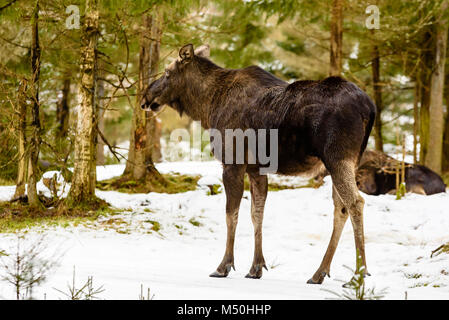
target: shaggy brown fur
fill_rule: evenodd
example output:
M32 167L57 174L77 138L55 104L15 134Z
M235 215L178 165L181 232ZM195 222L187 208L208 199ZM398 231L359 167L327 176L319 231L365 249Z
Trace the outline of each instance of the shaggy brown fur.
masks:
M224 135L224 129L279 129L278 167L277 173L291 175L314 171L324 165L331 175L333 180L334 228L328 248L321 264L308 283L321 283L329 273L331 261L338 243L345 222L349 216L353 224L356 247L366 268L363 227L363 198L359 195L355 180L356 168L360 157L366 146L375 116L375 107L367 95L354 84L339 77L332 77L319 81L299 81L289 84L256 66L235 70L222 68L207 59L208 48L203 47L195 53L192 45L185 45L179 52L180 58L168 67L164 75L148 87L142 100L142 107L156 111L166 104L196 120L201 120L203 127L219 130ZM225 254L213 277L226 277L234 265L234 242L240 202L243 193L244 175L248 173L251 185L252 203L251 211L255 237L255 249L253 263L247 277L260 279L265 262L262 252L262 221L267 189L267 177L259 174L260 163L249 165L247 161L243 164L223 164L223 179L227 200L226 206L227 238Z

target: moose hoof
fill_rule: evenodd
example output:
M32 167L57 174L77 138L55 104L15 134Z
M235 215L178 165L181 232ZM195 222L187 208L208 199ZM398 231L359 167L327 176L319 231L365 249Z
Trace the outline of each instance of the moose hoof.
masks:
M260 279L262 277L262 273L258 274L254 274L248 273L245 277L245 278L254 279Z
M261 264L253 266L249 272L245 277L246 278L255 279L259 279L261 278L263 273L262 268L264 268L268 271L267 267L266 266L264 262L263 264Z
M218 267L216 271L209 275L210 277L221 278L227 277L232 267L235 271L235 268L233 264L229 264L222 268ZM224 269L224 271L219 271L222 269Z
M311 279L310 278L307 282L307 284L322 284L326 275L329 277L330 277L329 273L323 272L322 272L317 275L316 273Z
M208 276L211 277L218 278L222 278L227 277L228 273L221 273L217 271L216 271L212 273Z

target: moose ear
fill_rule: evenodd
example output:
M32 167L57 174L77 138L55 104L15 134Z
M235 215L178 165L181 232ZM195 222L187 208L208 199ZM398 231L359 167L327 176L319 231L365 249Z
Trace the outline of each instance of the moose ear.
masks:
M208 44L200 46L196 49L195 50L195 55L207 58L210 57L210 48Z
M188 62L192 60L194 56L194 49L192 44L187 44L180 49L179 54L180 57L182 62Z

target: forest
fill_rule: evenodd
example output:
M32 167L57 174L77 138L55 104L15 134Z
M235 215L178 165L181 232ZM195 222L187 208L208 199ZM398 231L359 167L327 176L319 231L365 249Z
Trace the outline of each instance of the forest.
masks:
M326 247L331 228L332 188L330 177L288 177L269 175L264 240L264 249L270 257L264 265L274 282L262 286L259 297L250 283L241 282L241 290L231 287L206 293L213 279L200 280L212 271L226 237L225 212L225 195L220 164L210 156L209 133L198 122L167 106L158 113L141 109L141 102L148 85L165 74L167 66L179 59L180 48L188 44L198 48L207 44L211 61L224 69L239 69L254 65L289 83L301 80L322 80L330 76L339 76L355 84L371 98L377 110L367 149L377 156L376 173L391 174L391 187L382 191L359 177L373 168L360 169L357 184L365 201L365 222L367 254L373 276L367 278L367 284L390 285L383 294L370 293L372 298L402 299L404 295L417 299L430 297L447 300L449 237L449 197L445 194L449 181L449 0L443 0L133 0L0 0L0 259L13 263L17 242L34 243L28 250L29 257L43 242L64 243L66 254L60 256L59 271L52 279L49 273L54 263L41 264L42 278L22 283L12 281L0 270L0 298L52 298L60 292L40 284L47 281L60 288L79 270L79 274L105 283L105 289L82 291L74 298L138 298L188 299L227 299L236 297L246 299L322 299L327 293L314 288L310 292L305 283ZM346 228L333 265L339 278L348 277L341 265L352 259L355 246ZM236 248L250 257L253 248L252 222L248 218L237 231ZM167 285L164 281L179 272L172 251L181 250L179 257L194 276L191 283ZM251 183L246 177L241 212L250 211ZM303 285L298 293L291 283L286 288L272 291L290 275ZM443 186L442 193L427 191L430 176ZM120 278L120 267L136 270L131 279ZM87 254L71 236L75 233L91 248ZM95 254L104 250L104 265L94 264ZM294 246L304 246L301 257L290 257ZM118 263L113 247L123 253L123 262ZM340 292L341 285L332 283L330 289ZM360 284L355 283L356 298L360 298ZM197 261L189 260L189 254L198 255ZM243 254L236 252L236 258L243 260ZM6 283L13 283L13 295ZM385 250L391 257L381 258Z

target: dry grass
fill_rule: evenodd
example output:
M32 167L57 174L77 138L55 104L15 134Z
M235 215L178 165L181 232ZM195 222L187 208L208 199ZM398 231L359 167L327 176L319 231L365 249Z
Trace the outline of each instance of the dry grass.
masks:
M106 191L112 190L127 193L150 193L148 192L167 193L172 194L185 192L195 190L197 187L197 183L201 176L184 175L178 174L161 174L159 178L148 179L141 181L133 180L122 176L97 182L97 188Z

